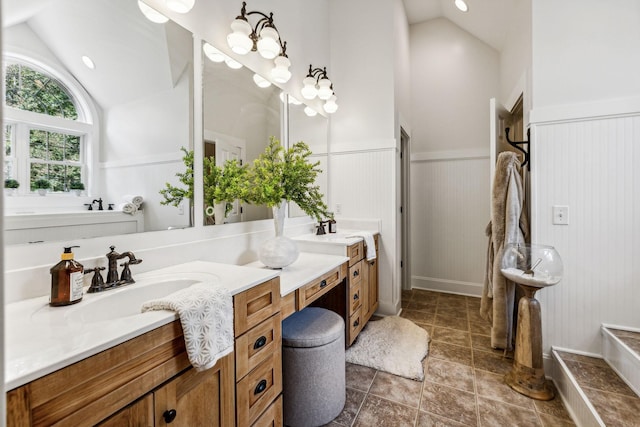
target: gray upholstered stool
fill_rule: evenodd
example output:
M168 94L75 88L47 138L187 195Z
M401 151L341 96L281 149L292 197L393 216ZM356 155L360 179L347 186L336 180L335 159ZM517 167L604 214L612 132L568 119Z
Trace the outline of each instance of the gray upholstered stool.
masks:
M340 414L345 404L346 395L345 380L345 354L344 321L337 313L321 308L307 307L284 320L282 324L283 364L283 403L284 425L295 427L309 427L327 424Z

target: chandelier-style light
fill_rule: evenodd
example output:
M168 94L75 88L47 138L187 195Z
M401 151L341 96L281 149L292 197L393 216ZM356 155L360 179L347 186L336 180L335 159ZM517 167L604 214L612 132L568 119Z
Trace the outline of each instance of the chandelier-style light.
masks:
M337 99L333 89L333 85L327 75L326 68L314 68L310 63L308 75L303 80L303 87L300 92L305 99L311 100L317 97L325 101L323 108L326 112L332 114L336 112L338 108Z
M228 34L227 39L228 44L234 53L244 55L251 51L257 51L264 59L273 59L275 64L271 72L271 78L278 83L285 83L291 78L291 73L289 70L291 63L286 54L286 42L283 42L273 20L273 13L267 15L259 11L246 11L246 2L243 2L240 14L231 24L231 28L232 32ZM248 17L252 15L258 15L259 19L254 26L250 25Z

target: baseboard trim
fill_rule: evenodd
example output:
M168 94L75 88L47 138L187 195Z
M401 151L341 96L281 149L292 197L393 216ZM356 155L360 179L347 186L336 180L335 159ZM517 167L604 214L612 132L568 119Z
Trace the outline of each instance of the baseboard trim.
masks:
M411 280L412 288L415 289L427 290L464 295L469 296L480 297L482 294L482 289L483 285L478 283L458 281L451 280L417 276L412 276Z

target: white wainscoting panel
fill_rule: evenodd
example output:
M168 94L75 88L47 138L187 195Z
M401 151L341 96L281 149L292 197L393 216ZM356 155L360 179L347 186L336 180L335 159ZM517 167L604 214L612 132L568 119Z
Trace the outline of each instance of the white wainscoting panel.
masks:
M396 264L396 235L395 172L396 152L394 148L365 151L354 151L330 154L329 159L330 180L329 187L330 209L336 211L336 205L340 205L341 213L337 214L338 230L340 230L340 217L380 219L381 229L379 271L379 312L388 315L396 314L400 307L400 283L397 277L398 271Z
M480 296L484 277L488 239L484 233L490 218L489 159L487 150L483 156L469 156L466 150L460 150L460 155L456 156L454 152L447 152L448 156L427 156L413 155L411 165L411 271L413 287Z
M640 134L640 117L625 116L590 120L534 125L532 131L533 242L556 246L564 264L564 276L559 284L539 292L537 296L542 304L543 340L545 352L553 345L591 353L602 354L600 326L603 322L640 328L640 261ZM552 208L555 204L569 207L569 225L552 225Z

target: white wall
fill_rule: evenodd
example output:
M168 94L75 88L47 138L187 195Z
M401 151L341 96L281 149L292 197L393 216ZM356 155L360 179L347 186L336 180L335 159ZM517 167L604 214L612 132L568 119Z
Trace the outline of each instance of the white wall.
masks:
M340 215L347 217L379 219L381 226L379 273L380 301L379 312L386 314L396 314L400 308L400 290L398 281L396 221L396 148L394 70L395 47L394 32L394 0L354 0L346 2L341 0L330 0L330 38L331 52L330 77L336 81L335 88L340 108L330 119L329 190L330 209L335 210L337 204L341 205L341 214L336 217L340 228ZM355 19L363 10L367 10L366 19Z
M484 231L489 219L489 171L488 146L489 124L488 110L489 99L499 95L499 53L445 18L440 18L411 26L411 46L412 122L411 205L411 264L412 286L416 287L479 295L482 288L487 241Z
M531 41L531 0L518 0L514 5L514 20L504 24L509 26L508 32L503 49L500 53L500 91L498 99L507 109L511 109L520 94L524 92L523 107L525 116L525 123L528 123L528 113L531 108L531 57L532 53Z
M543 318L543 339L546 352L553 345L599 354L602 350L598 328L602 322L640 327L640 313L637 309L640 298L638 255L640 248L640 175L637 171L640 142L640 121L638 117L640 92L640 3L630 0L596 1L567 0L562 2L550 0L536 0L533 4L533 88L532 133L533 241L556 246L564 262L564 279L556 286L539 292ZM569 226L551 225L552 205L569 205Z

